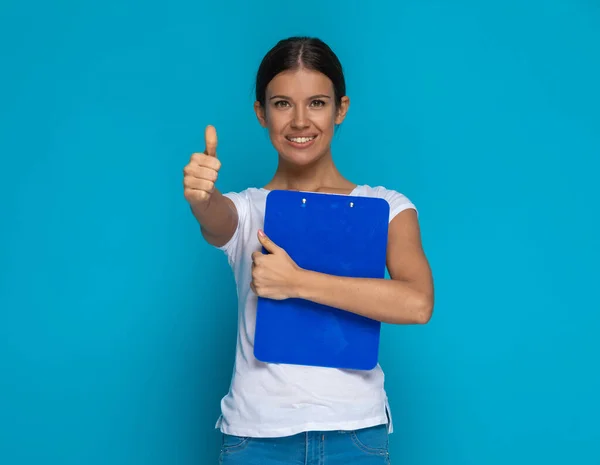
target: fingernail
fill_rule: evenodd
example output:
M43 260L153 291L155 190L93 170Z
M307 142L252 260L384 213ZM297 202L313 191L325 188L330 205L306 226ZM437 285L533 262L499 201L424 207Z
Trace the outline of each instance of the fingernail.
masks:
M265 235L264 233L260 228L258 232L259 236L264 237Z

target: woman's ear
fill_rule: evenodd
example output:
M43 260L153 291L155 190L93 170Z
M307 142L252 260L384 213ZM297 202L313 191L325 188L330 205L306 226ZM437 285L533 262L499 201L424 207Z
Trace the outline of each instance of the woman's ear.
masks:
M266 113L265 109L258 100L254 104L254 109L258 120L262 127L267 128Z
M345 118L349 108L350 102L350 101L349 97L345 96L343 96L336 112L335 124L340 125L343 121Z

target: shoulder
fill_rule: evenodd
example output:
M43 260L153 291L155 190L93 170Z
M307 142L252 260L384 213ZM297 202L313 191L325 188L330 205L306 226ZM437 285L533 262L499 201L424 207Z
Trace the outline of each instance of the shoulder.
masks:
M411 209L418 213L415 205L406 195L396 190L390 189L383 186L376 186L372 187L368 185L361 185L357 194L372 197L386 199L390 207L390 213L389 220L390 222L400 213L405 210Z
M251 187L240 191L231 191L223 193L223 196L230 200L233 204L238 212L238 214L242 214L250 208L253 203L264 201L266 197L267 191L263 189Z
M249 187L245 189L240 191L228 191L223 194L228 197L250 199L258 197L262 197L266 196L267 191L265 189L253 187Z

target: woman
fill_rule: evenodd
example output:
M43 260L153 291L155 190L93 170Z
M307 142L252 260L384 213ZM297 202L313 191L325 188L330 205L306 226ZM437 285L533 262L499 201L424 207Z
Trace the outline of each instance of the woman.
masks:
M234 372L229 393L221 400L222 413L217 424L223 435L221 462L225 464L298 464L313 463L342 464L353 463L376 464L389 463L388 434L393 430L381 366L366 372L262 363L253 356L253 339L257 296L275 299L302 298L392 324L423 324L429 322L433 306L433 288L431 272L421 245L420 232L415 207L403 194L386 188L357 185L343 177L334 165L330 147L335 128L343 122L349 107L342 66L330 48L319 39L294 37L279 42L263 59L257 74L255 111L260 124L269 131L270 139L279 156L278 168L271 181L263 188L250 188L238 193L222 194L214 187L221 165L216 155L217 139L215 128L209 126L205 132L206 148L204 154L194 153L184 171L184 191L206 241L225 252L235 275L239 300L238 337ZM319 192L385 198L390 206L387 264L391 280L346 278L310 272L299 268L283 249L262 233L266 196L273 189ZM261 246L271 253L263 255Z

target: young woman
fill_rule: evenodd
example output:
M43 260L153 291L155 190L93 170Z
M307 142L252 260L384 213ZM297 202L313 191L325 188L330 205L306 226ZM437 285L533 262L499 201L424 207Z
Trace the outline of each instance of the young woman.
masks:
M205 132L206 149L204 153L194 153L184 171L184 192L206 241L225 252L235 275L239 300L237 349L231 388L221 402L222 413L217 424L223 435L221 464L388 464L388 438L392 425L381 366L367 372L287 365L261 363L252 355L257 296L275 299L302 298L392 324L426 324L431 317L433 305L433 284L429 265L422 248L415 206L401 193L381 187L357 185L342 176L335 166L330 148L335 127L343 122L349 107L342 67L337 57L326 44L315 38L293 37L279 42L264 58L257 73L255 110L259 123L267 130L279 157L278 167L271 181L263 188L250 188L238 193L222 194L214 187L221 164L216 155L217 137L215 129L209 125ZM269 190L282 189L385 198L390 206L387 265L391 280L336 277L301 269L283 249L262 233L266 197ZM263 255L261 245L270 253Z

